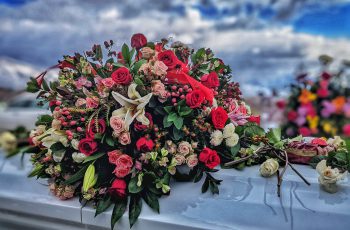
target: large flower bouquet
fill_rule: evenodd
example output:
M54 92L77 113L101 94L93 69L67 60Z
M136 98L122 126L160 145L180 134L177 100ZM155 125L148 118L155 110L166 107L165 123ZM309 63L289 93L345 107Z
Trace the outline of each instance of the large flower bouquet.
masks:
M113 51L113 41L105 42L106 53L100 45L94 45L90 51L72 56L67 56L54 67L60 68L58 80L48 83L44 78L46 71L29 82L27 87L28 91L37 93L41 104L48 103L53 115L39 116L36 129L31 132L33 171L28 175L40 178L49 178L49 186L52 193L61 199L67 199L79 195L82 204L91 201L96 207L96 216L113 205L111 224L112 228L128 208L130 225L134 224L141 211L143 201L158 213L159 211L158 197L169 194L171 189L171 179L182 181L186 180L196 182L203 181L202 192L210 190L213 194L218 193L221 180L214 178L213 173L218 171L217 166L242 168L246 165L261 163L268 159L261 169L263 175L279 174L278 187L282 182L282 175L286 168L290 164L285 150L289 143L300 140L282 140L280 129L270 130L267 134L259 125L260 118L251 114L249 106L242 101L238 83L231 82L230 68L221 60L215 57L211 50L202 48L196 51L179 42L169 43L164 39L159 42L148 42L143 34L134 34L131 39L131 47L124 44L119 52ZM279 173L279 163L283 163L286 167ZM103 54L109 57L103 62Z
M318 78L314 81L310 80L306 74L302 74L297 77L298 83L292 85L291 94L286 104L286 111L285 111L287 119L283 127L284 132L289 136L293 136L297 134L301 134L305 136L321 136L330 137L336 135L340 135L344 137L350 137L350 83L345 72L347 62L344 62L344 66L337 72L332 72L327 70L331 60L330 57L324 56L320 58L324 66L323 70Z

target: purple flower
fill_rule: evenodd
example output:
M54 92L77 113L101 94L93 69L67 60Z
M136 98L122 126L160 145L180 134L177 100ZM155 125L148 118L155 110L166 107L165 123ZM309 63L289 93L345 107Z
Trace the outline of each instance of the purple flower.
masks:
M322 102L323 108L321 111L321 115L322 117L327 118L331 115L336 112L336 109L334 105L329 101L324 101Z

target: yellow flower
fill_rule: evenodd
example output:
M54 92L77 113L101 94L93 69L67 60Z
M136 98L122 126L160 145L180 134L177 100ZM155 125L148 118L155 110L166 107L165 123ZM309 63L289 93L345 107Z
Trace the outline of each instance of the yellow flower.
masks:
M12 133L8 132L5 132L0 135L0 145L4 150L5 152L10 153L14 151L17 147L17 139Z
M333 128L332 129L332 124L328 122L326 122L323 124L323 128L324 132L329 133L331 133Z
M318 129L317 128L317 127L319 123L319 117L317 116L307 116L307 119L309 124L309 128L312 130Z
M317 97L316 94L313 93L306 89L303 89L298 99L300 103L305 104L306 104L315 100L316 100Z

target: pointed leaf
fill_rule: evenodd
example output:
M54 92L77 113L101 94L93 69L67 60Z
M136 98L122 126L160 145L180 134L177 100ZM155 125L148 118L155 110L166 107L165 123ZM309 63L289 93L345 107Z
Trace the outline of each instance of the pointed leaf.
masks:
M112 203L111 198L110 196L106 196L103 200L101 200L98 202L95 214L95 217L100 214L107 210L111 205Z
M127 198L120 200L115 204L115 205L113 209L111 220L111 229L113 230L113 229L115 225L118 221L123 215L125 213L127 206Z
M159 204L158 197L153 193L149 191L147 191L143 196L143 198L145 201L149 206L150 207L155 211L158 213L159 213Z
M132 195L130 199L129 210L129 217L130 229L134 225L138 218L141 212L142 208L142 202L141 197L137 195Z

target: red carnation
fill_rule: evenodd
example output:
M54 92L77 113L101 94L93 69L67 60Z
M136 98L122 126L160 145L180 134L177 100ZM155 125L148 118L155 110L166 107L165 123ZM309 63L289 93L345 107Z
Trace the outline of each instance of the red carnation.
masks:
M150 122L151 123L147 126L148 125L143 125L141 122L137 121L135 121L134 126L135 130L138 131L142 131L152 127L153 125L152 115L150 113L146 112L145 115L148 119Z
M165 50L167 51L160 52L158 55L158 60L162 61L168 68L169 71L175 69L176 66L181 64L177 57L176 56L173 51L169 50Z
M201 106L205 99L205 96L201 90L194 90L192 91L186 95L186 104L191 108L197 108Z
M220 164L220 158L216 151L209 148L204 148L200 154L199 155L199 161L203 162L208 168L212 169L216 167L216 166Z
M98 130L96 129L97 127L96 128L96 123L95 119L93 119L90 124L88 129L86 135L91 138L94 138L94 135L98 133L101 134L103 134L105 132L106 128L106 124L104 120L103 119L99 119L98 122Z
M350 137L350 124L347 124L343 126L343 132L346 137Z
M147 38L145 37L146 36L140 33L136 33L138 34L134 34L131 38L131 47L138 49L142 48L143 47L147 44Z
M148 139L145 137L141 137L136 143L137 150L143 152L148 152L152 150L154 146L154 142L152 140Z
M215 88L219 86L220 86L219 78L216 72L215 73L214 71L209 74L204 75L201 77L201 81L203 84L204 85L208 87L209 88Z
M125 197L126 193L126 188L127 186L125 181L121 179L115 179L112 183L111 188L110 186L109 192L113 195L115 195L122 198Z
M223 129L225 126L226 122L228 118L227 112L222 107L218 107L214 109L212 109L211 114L213 124L216 129Z
M96 152L97 148L97 144L92 138L88 137L85 138L80 140L78 147L80 152L86 155L87 156L89 156L95 152Z
M114 71L111 75L111 77L117 84L126 85L130 84L131 80L132 82L132 77L130 73L128 68L124 67L121 67Z
M253 122L257 124L258 125L260 125L260 120L261 120L259 115L255 116L251 115L247 120L250 122Z

